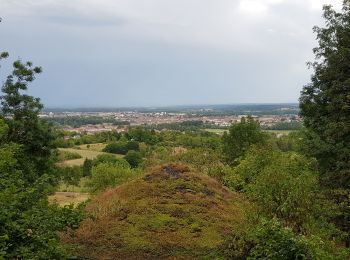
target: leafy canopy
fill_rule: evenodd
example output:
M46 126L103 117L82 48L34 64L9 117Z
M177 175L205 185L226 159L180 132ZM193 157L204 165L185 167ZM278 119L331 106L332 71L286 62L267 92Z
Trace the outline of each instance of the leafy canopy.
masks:
M231 125L228 135L225 131L223 138L223 151L226 157L227 162L232 165L237 165L241 158L252 145L257 144L261 144L266 141L267 135L263 133L258 122L251 117L242 118L240 123Z
M325 27L314 27L314 32L316 33L318 41L318 46L313 50L315 55L315 61L308 64L315 70L310 83L303 88L300 99L301 116L303 117L305 125L309 131L309 139L313 141L306 143L310 146L310 151L318 160L324 175L328 175L331 179L330 185L336 187L345 187L350 188L350 73L350 0L343 1L343 8L341 12L337 12L330 6L325 6L323 15L326 23Z

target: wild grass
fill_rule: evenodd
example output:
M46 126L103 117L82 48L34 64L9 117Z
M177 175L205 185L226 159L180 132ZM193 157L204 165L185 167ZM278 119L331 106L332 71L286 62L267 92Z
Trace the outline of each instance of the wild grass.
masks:
M106 147L106 143L96 143L92 144L87 144L81 145L74 147L79 149L93 151L102 152L102 150Z
M67 160L60 163L66 166L76 166L83 165L84 162L86 158L89 159L95 159L98 155L105 154L109 154L107 153L101 152L93 150L89 150L72 148L59 148L60 152L61 151L79 154L82 158L71 160ZM113 155L119 158L121 158L124 156L120 155Z
M72 192L85 193L89 193L89 189L88 184L90 178L88 177L82 177L80 180L78 185L68 185L62 182L59 185L57 189L58 192Z
M219 134L217 135L222 135L225 133L223 132L228 132L228 130L226 129L205 129L205 131L212 133Z
M56 192L54 195L50 196L49 197L49 202L52 203L58 203L61 207L72 204L76 205L85 201L89 199L90 197L91 196L87 193L67 192Z
M277 135L288 135L293 132L297 131L299 130L264 130L269 133L273 133Z

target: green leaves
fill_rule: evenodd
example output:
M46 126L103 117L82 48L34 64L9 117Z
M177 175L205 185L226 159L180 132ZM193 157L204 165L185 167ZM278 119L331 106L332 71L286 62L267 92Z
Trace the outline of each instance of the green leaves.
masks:
M242 118L241 122L237 124L232 125L229 130L229 134L224 133L223 138L223 151L226 157L227 162L232 165L237 165L239 160L247 151L252 145L257 144L262 144L267 140L267 135L261 131L259 123L251 117L246 118Z
M338 13L329 6L324 6L324 16L326 23L325 28L315 27L314 31L317 35L318 45L314 50L316 60L312 65L314 69L314 73L311 83L305 86L301 94L300 101L301 114L304 120L305 125L308 129L316 138L310 139L316 144L309 142L311 155L314 155L320 163L322 173L342 171L350 168L350 133L350 102L349 98L350 94L350 78L349 74L350 64L350 29L349 22L350 18L349 1L345 0L343 6L343 11ZM343 183L337 182L333 182L328 184L335 187L350 186L349 182ZM316 149L323 146L322 150Z
M92 167L92 172L90 181L89 185L92 192L97 192L105 190L107 188L111 188L121 184L132 179L139 177L142 173L142 171L138 169L132 169L129 167L124 166L120 164L101 163Z
M82 216L82 212L72 208L61 208L56 205L49 205L47 195L53 192L53 184L57 183L56 169L53 163L53 156L55 147L53 144L54 136L50 125L40 120L38 114L42 107L39 99L22 93L27 89L29 83L33 81L36 75L42 71L40 67L34 67L31 62L22 63L21 61L14 61L12 74L8 76L2 88L0 119L0 259L67 259L68 255L59 242L58 232L70 227L76 228ZM8 58L8 53L0 53L0 59Z
M311 63L314 70L310 84L304 86L300 99L301 116L303 117L305 125L308 130L304 145L309 156L314 156L318 160L322 176L322 184L328 188L350 190L350 73L350 0L344 0L343 4L343 8L341 12L336 11L330 6L325 6L324 11L325 27L315 27L313 31L317 34L318 46L314 48L315 58L315 62ZM343 222L338 217L336 221L340 227L348 232L347 246L350 246L350 228L348 216L350 212L348 208L343 208ZM339 204L348 203L348 200L342 201L338 201L341 197L337 199Z

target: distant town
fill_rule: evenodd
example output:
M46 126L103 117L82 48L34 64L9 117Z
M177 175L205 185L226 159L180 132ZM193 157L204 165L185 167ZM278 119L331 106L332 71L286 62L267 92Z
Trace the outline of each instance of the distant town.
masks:
M143 109L120 109L120 111L116 111L104 109L100 111L76 110L64 111L63 109L59 110L48 110L40 114L40 117L48 120L61 126L64 130L90 134L108 131L115 131L122 132L133 126L165 126L168 124L177 124L185 122L200 122L204 125L211 128L227 128L232 124L240 122L243 117L251 116L260 122L261 127L266 128L274 127L279 124L301 124L301 119L298 114L298 109L296 104L281 104L279 105L246 105L224 106L198 107L190 107Z

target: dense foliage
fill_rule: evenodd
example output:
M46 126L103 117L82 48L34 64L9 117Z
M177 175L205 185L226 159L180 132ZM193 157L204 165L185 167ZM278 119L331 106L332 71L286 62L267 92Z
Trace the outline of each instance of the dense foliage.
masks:
M317 158L322 176L322 184L327 187L331 188L330 195L339 203L349 206L350 190L350 79L349 73L350 65L350 0L344 0L341 13L336 11L330 6L324 6L325 27L315 27L314 30L317 36L318 42L318 46L314 50L316 60L309 65L315 69L311 79L311 83L305 86L302 92L300 100L301 114L308 132L305 141L305 149L308 154ZM338 224L349 234L346 245L350 246L350 206L343 207L342 217L337 218Z
M98 164L92 168L91 178L88 185L92 192L95 193L101 191L103 191L108 188L114 187L135 178L140 176L142 172L138 169L135 170L131 169L128 163L124 163L117 160L114 164L108 163L102 163Z
M47 196L53 190L53 186L57 180L57 171L53 163L54 147L53 143L54 137L52 130L49 125L37 118L42 105L38 99L22 93L27 90L27 85L34 80L36 74L41 72L40 67L33 67L31 62L24 63L16 60L13 65L13 73L6 80L2 88L0 119L0 258L11 259L58 259L67 257L66 251L58 242L57 231L62 230L69 226L76 227L81 218L81 214L77 211L70 207L61 208L56 205L48 205ZM1 57L7 57L7 54L1 54Z
M293 121L289 122L280 122L275 124L271 126L265 127L265 129L270 130L298 130L302 129L303 125L303 123L298 121Z
M223 149L228 163L233 165L238 164L239 159L244 155L251 145L255 144L259 144L264 142L266 138L266 134L262 132L259 123L251 117L246 118L242 118L240 124L234 124L230 127L228 135L225 131L223 138Z
M314 27L320 45L314 49L316 61L311 64L315 71L312 77L312 82L308 85L304 87L300 100L301 114L304 120L305 126L309 129L313 142L312 153L319 161L323 174L328 175L337 175L337 177L327 176L332 179L331 184L340 187L350 187L350 107L349 99L350 91L350 78L348 72L350 68L349 60L350 44L350 28L349 24L350 14L350 1L345 0L342 12L338 13L329 6L325 6L324 11L324 17L326 21L326 28Z
M117 154L121 154L125 155L126 154L130 151L138 151L140 150L139 143L135 141L117 141L119 142L114 142L107 145L106 146L103 150L104 152Z

